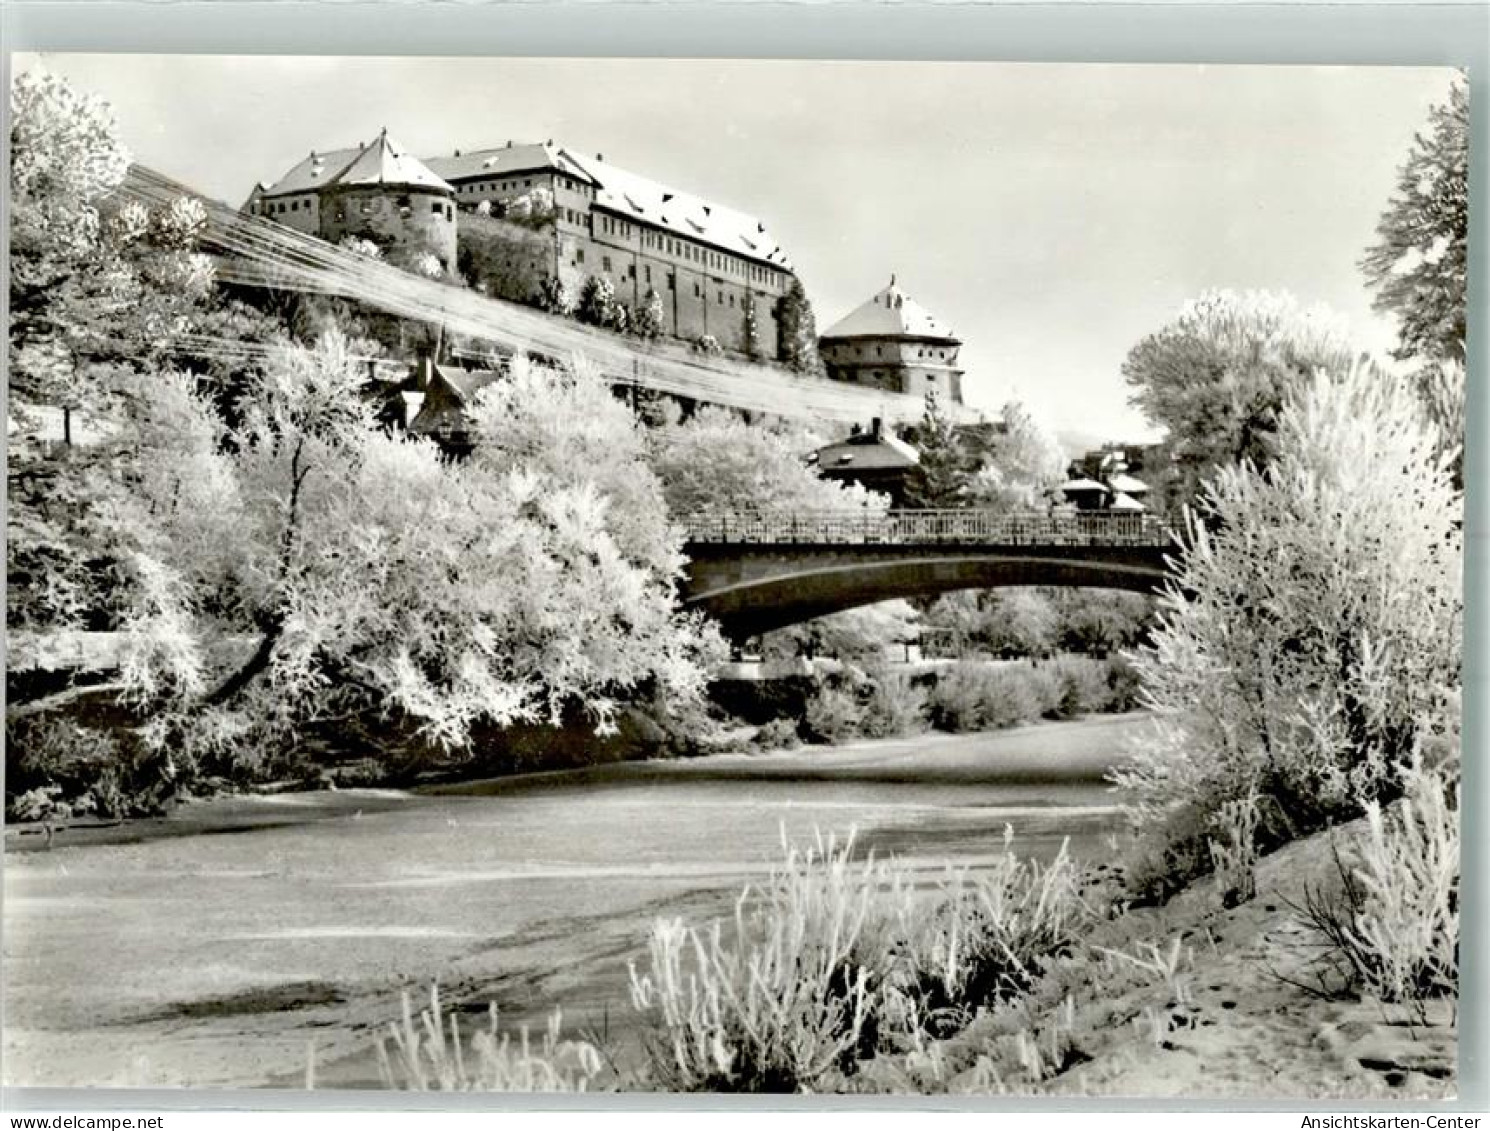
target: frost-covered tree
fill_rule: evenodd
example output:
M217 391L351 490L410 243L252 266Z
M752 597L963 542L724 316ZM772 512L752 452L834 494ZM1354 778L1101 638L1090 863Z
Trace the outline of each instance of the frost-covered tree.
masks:
M575 309L575 316L580 322L603 328L616 328L618 311L622 309L616 297L614 285L607 276L589 276L583 284Z
M1375 308L1396 317L1400 328L1397 357L1435 363L1464 361L1466 336L1469 202L1469 84L1461 77L1453 83L1447 103L1432 108L1427 132L1417 134L1406 162L1400 169L1395 193L1378 222L1376 242L1367 252L1360 266L1376 293Z
M174 386L173 427L140 438L156 471L125 500L124 525L138 533L126 676L131 695L149 714L155 742L214 752L352 710L379 710L413 722L432 740L459 748L478 724L554 721L576 711L607 727L623 697L641 689L696 696L718 639L673 607L681 557L632 417L593 376L514 365L512 379L491 387L475 408L478 442L471 459L452 466L425 442L375 428L356 392L360 371L333 336L313 351L288 350L256 391L245 424L224 445L212 436L213 418L191 391Z
M1426 407L1442 431L1446 448L1463 447L1464 427L1469 205L1469 115L1467 83L1462 77L1454 82L1447 103L1432 108L1428 132L1415 135L1413 147L1399 174L1396 192L1383 213L1377 227L1378 242L1369 249L1360 265L1375 293L1375 307L1397 318L1399 343L1394 353L1401 360L1418 364L1415 380ZM1455 458L1456 479L1462 475L1462 458Z
M703 513L884 509L889 501L854 484L843 484L822 478L802 457L815 445L788 427L748 423L730 409L707 407L684 422L654 429L649 438L650 462L662 483L669 512L678 517Z
M552 313L567 315L574 313L575 304L562 280L552 273L545 273L541 279L537 293L536 304L540 309Z
M1168 498L1175 513L1198 496L1201 484L1217 469L1243 459L1262 466L1270 459L1279 412L1291 394L1308 385L1318 367L1336 370L1349 367L1357 357L1338 318L1323 308L1302 308L1291 296L1264 292L1213 291L1186 305L1173 322L1141 341L1126 357L1121 370L1132 391L1131 400L1154 422L1167 430L1168 480L1150 484Z
M108 627L114 612L109 595L117 562L109 555L113 534L102 526L101 511L135 463L125 439L134 416L154 412L156 377L193 326L212 287L211 266L194 248L206 216L199 202L182 199L154 209L119 197L129 161L107 104L74 90L57 77L39 69L16 77L10 93L12 158L8 422L7 605L12 628Z
M992 510L1011 511L1036 509L1044 505L1049 491L1061 482L1066 460L1060 447L1023 404L1011 400L1002 410L1003 430L992 438L980 467L970 484L970 494L976 506Z
M1365 803L1397 792L1403 767L1442 727L1459 695L1462 627L1461 498L1412 390L1364 364L1310 380L1280 413L1268 466L1232 465L1218 471L1186 532L1150 647L1136 657L1147 699L1157 714L1157 732L1117 778L1130 792L1138 819L1170 838L1201 836L1224 803L1256 796L1273 842L1359 812Z
M631 316L631 328L633 333L644 340L655 341L661 337L665 328L665 314L661 298L654 289L648 288L642 303Z

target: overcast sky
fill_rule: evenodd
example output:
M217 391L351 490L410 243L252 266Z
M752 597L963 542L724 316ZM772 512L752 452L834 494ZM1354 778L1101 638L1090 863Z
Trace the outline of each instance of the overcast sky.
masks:
M1392 341L1392 324L1373 314L1357 266L1416 131L1448 90L1452 73L1438 69L992 64L52 55L45 65L111 101L135 158L236 205L258 180L274 180L311 150L354 145L382 129L421 156L545 138L761 217L791 255L824 329L896 275L907 292L959 332L969 403L994 408L1014 396L1055 429L1132 440L1152 431L1128 402L1119 367L1129 349L1207 287L1279 289L1334 308L1353 325L1363 349L1383 350Z

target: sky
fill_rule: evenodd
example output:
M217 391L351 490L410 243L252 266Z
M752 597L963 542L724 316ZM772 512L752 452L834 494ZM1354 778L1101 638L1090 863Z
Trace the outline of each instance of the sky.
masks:
M275 180L309 152L363 143L384 129L420 156L547 139L760 217L792 258L823 330L896 277L904 291L953 328L964 342L965 400L989 411L1017 398L1053 431L1096 439L1143 440L1155 431L1132 406L1119 369L1128 351L1208 288L1281 290L1338 312L1363 349L1384 353L1395 337L1392 321L1375 313L1357 265L1430 106L1446 98L1453 72L1434 68L657 60L88 55L17 57L17 72L40 63L110 101L135 160L237 205L259 180Z

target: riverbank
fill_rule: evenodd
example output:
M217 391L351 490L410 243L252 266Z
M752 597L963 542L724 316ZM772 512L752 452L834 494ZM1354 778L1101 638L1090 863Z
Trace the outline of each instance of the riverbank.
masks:
M397 793L349 791L198 803L194 836L157 828L114 844L65 844L7 857L5 1084L300 1088L312 1047L321 1088L375 1087L374 1035L398 1016L402 990L420 1001L436 981L450 1007L474 1018L496 1001L505 1026L541 1025L554 1007L563 1007L567 1034L602 1038L619 1063L636 1067L637 1020L629 1005L627 970L658 916L702 924L729 913L741 885L761 882L781 857L781 843L857 829L859 851L894 858L927 885L959 866L976 875L999 857L1008 824L1016 851L1048 860L1068 837L1078 859L1106 863L1121 822L1101 776L1150 725L1144 715L1098 717L973 736L933 735L785 752L617 765ZM964 1031L913 1056L882 1056L842 1083L851 1091L1430 1099L1454 1092L1455 1028L1444 1007L1414 1026L1375 1002L1322 1000L1304 987L1319 952L1298 919L1304 888L1332 865L1328 837L1312 837L1261 860L1256 898L1226 911L1207 879L1160 908L1132 909L1098 926L1084 942L1096 964L1061 967L1021 1004L984 1013ZM1146 968L1152 946L1176 959L1172 977ZM1075 1053L1029 1058L1047 1040Z

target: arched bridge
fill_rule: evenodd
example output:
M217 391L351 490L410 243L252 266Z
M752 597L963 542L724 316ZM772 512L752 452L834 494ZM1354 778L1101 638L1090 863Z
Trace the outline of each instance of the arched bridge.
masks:
M968 510L919 510L915 511L693 515L685 521L688 564L684 594L685 606L705 611L736 641L826 614L893 598L942 593L960 589L1014 586L1084 586L1146 591L1157 590L1166 576L1165 555L1173 550L1174 537L1160 521L1147 514L1099 512L1007 514Z

